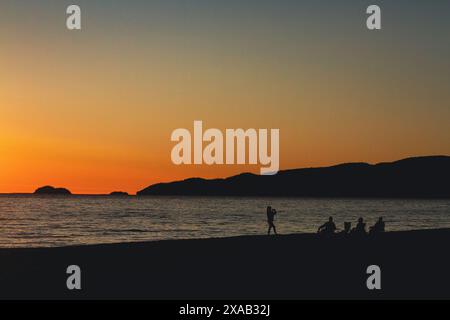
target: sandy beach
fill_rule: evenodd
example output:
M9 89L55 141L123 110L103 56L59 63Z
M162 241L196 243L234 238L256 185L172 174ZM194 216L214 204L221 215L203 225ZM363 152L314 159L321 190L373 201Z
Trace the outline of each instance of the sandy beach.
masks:
M375 238L362 238L336 237L332 239L319 238L314 234L302 234L271 236L246 236L230 238L195 240L183 240L39 249L0 249L0 298L5 299L188 299L329 299L360 298L379 299L408 298L439 299L450 298L450 259L446 245L450 240L450 229L385 233ZM66 270L69 265L79 265L82 272L82 291L69 291L66 286ZM381 267L382 291L371 291L366 288L367 267L374 264Z

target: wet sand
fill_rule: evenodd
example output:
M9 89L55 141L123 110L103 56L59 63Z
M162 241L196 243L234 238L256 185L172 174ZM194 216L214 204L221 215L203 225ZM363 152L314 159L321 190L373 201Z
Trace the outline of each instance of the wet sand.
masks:
M315 234L303 234L272 236L247 236L217 239L167 241L40 249L0 249L0 298L5 299L348 299L389 299L402 298L425 299L441 299L450 298L450 259L448 247L450 243L450 229L417 231L389 232L374 238L335 237L331 239L318 238ZM82 291L69 291L66 286L66 270L69 265L81 266ZM371 291L366 288L367 270L368 265L379 265L381 269L381 291Z

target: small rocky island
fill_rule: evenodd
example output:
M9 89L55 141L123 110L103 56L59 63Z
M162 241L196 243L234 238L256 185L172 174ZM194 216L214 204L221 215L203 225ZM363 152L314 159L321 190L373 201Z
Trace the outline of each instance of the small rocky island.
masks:
M57 188L50 186L46 186L39 188L33 193L36 195L69 195L73 194L67 189L63 188Z
M126 197L130 195L126 192L119 191L115 191L113 192L112 192L108 195L115 197Z

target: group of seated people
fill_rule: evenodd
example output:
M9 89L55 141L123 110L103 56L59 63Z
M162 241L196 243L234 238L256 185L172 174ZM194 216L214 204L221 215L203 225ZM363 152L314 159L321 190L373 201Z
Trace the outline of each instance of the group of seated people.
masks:
M371 227L369 228L369 232L366 231L366 224L363 219L364 218L359 218L356 227L352 229L351 226L351 222L344 222L344 230L340 231L339 234L344 235L368 235L366 234L372 235L382 233L385 231L385 223L381 216L376 223ZM331 235L336 233L337 229L332 217L330 217L329 221L320 226L317 232L322 235Z

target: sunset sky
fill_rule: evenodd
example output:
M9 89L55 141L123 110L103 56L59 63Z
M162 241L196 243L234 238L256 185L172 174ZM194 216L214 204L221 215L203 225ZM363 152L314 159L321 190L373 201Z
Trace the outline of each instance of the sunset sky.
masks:
M133 193L153 183L197 176L210 178L227 176L246 171L259 172L260 166L174 166L170 160L172 131L178 128L192 129L194 120L202 120L206 128L280 128L280 169L330 165L343 162L381 162L419 155L450 154L450 0L421 1L213 0L70 0L2 0L0 6L0 193L31 192L43 185L66 187L76 193L107 193L118 190ZM65 10L69 4L81 5L83 31L67 31ZM372 3L382 7L382 31L367 31L365 10Z

